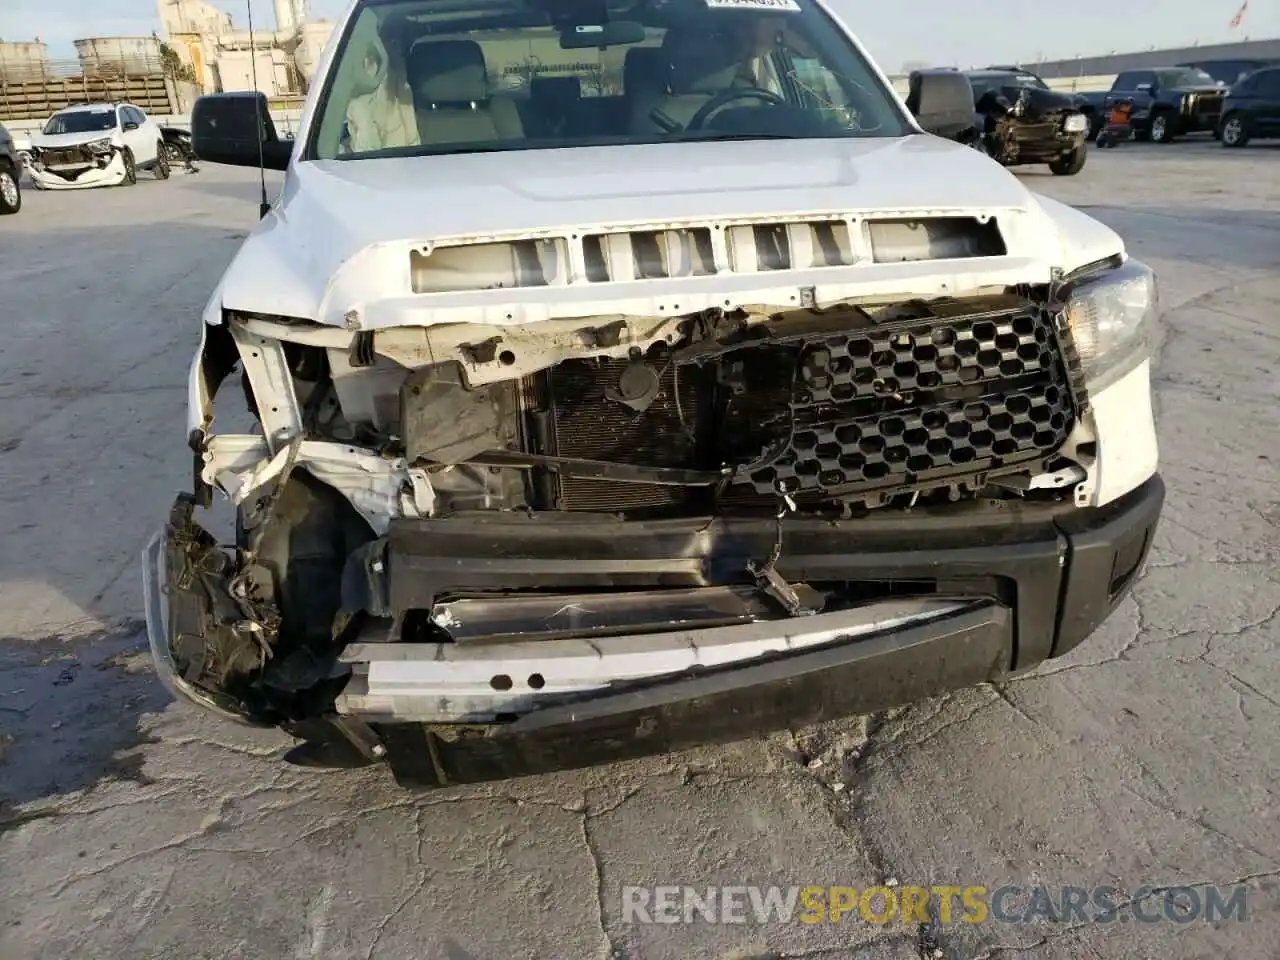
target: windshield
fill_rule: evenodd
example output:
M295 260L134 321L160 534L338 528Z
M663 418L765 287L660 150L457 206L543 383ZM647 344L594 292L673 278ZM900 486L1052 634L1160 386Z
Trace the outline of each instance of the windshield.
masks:
M47 135L52 135L107 131L115 127L115 109L106 109L99 111L76 111L56 114L49 119L42 132Z
M1049 89L1047 85L1038 77L1034 75L1024 74L1009 74L1001 78L1002 85L1022 88Z
M975 103L981 101L982 97L988 93L1008 88L1020 89L1024 88L1041 89L1050 89L1035 75L1007 73L969 73L968 77L974 92Z
M319 159L474 152L713 139L903 136L911 132L889 91L843 32L810 0L378 0L362 3L341 39L318 106L308 156Z
M1177 70L1157 72L1158 85L1162 88L1169 89L1190 86L1213 86L1217 84L1214 78L1203 70L1192 68Z

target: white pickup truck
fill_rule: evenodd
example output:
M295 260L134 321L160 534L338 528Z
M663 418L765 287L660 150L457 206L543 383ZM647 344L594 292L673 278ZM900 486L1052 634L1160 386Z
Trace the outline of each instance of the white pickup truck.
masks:
M1148 373L1157 305L1155 277L1104 224L1031 191L989 157L930 132L973 114L969 82L957 72L920 73L905 102L824 0L356 0L342 18L318 68L296 141L277 138L260 94L205 97L193 112L194 149L201 160L284 170L284 185L208 300L190 373L188 432L195 478L144 553L148 631L159 673L176 693L231 719L281 727L301 739L290 759L319 766L387 762L402 784L461 782L587 764L896 705L1023 671L1073 650L1109 615L1140 574L1163 504ZM215 394L237 369L258 429L242 435L215 432ZM221 545L197 520L216 492L239 506L235 542Z

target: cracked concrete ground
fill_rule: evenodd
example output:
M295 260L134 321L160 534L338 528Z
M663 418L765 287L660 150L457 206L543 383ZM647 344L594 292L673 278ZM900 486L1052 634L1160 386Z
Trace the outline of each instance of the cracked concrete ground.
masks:
M431 958L782 957L1273 958L1280 934L1275 883L1280 877L1280 656L1280 402L1280 150L1263 145L1230 153L1209 142L1096 151L1078 178L1023 173L1031 187L1091 210L1160 271L1168 334L1158 372L1158 411L1168 503L1148 573L1114 619L1069 658L998 688L969 690L884 716L837 721L795 734L581 772L423 794L400 792L381 771L314 775L281 765L286 737L237 729L168 701L151 675L140 628L139 550L191 469L182 434L185 381L200 306L255 215L253 174L220 169L124 189L69 195L29 194L22 215L0 221L0 282L6 319L0 353L0 645L0 958L29 958ZM637 926L622 922L621 887L648 884L848 884L860 887L892 878L902 884L1200 885L1246 883L1247 923L945 925L924 935L904 925Z

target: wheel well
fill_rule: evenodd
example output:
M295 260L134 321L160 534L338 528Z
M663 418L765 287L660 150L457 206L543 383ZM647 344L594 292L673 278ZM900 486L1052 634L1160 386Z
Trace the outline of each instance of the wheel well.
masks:
M324 646L332 636L335 617L341 607L343 571L348 557L360 547L376 538L373 530L343 495L302 468L292 473L280 495L272 521L263 531L257 561L270 572L280 618L280 643L284 650L307 644ZM261 517L245 515L239 536L252 536Z

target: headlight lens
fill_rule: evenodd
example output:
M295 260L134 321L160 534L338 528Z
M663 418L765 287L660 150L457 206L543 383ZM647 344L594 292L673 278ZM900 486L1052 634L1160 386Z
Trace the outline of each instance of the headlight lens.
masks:
M103 138L85 144L85 148L89 151L95 153L103 153L110 152L112 148L112 143L110 138Z
M1067 305L1067 318L1091 388L1096 389L1117 379L1151 354L1158 304L1158 291L1154 272L1140 261L1129 259L1122 265L1097 276L1083 279L1069 289Z
M1069 133L1085 132L1088 128L1088 122L1086 117L1082 114L1077 113L1068 116L1064 122L1064 130Z

